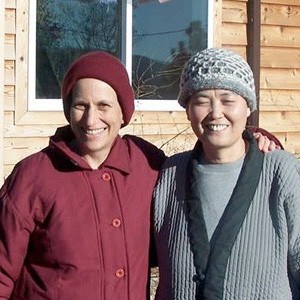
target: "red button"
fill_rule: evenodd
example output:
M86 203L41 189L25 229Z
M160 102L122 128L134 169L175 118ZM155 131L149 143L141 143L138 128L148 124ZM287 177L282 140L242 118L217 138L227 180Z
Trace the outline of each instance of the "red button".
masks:
M105 181L109 181L111 178L110 174L106 173L102 174L102 179Z
M124 269L118 269L115 274L116 276L116 277L120 278L124 277L125 273Z
M116 218L112 220L112 223L113 227L117 227L116 228L120 227L121 223L121 220L117 218Z

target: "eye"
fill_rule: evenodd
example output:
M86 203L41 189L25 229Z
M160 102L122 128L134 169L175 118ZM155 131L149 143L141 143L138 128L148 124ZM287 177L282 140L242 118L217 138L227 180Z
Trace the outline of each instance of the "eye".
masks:
M235 103L236 101L237 100L233 97L227 97L222 99L221 98L221 102L226 105L230 105Z
M106 110L112 106L107 102L99 102L97 105L97 109L100 110Z
M85 107L86 108L84 104L78 103L76 104L74 104L73 107L74 109L83 111L84 109L85 111Z
M210 105L210 102L208 98L196 98L194 102L193 100L193 104L197 106L205 106Z

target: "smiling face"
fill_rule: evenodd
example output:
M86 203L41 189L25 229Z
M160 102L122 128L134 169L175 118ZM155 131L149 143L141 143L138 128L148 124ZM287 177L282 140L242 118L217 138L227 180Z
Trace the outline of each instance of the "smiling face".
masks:
M121 108L119 104L117 95L113 88L103 81L91 78L85 78L77 81L72 90L72 102L70 112L70 124L76 138L76 146L83 157L91 166L93 168L97 168L105 160L109 153L114 141L117 136L123 122L123 117Z
M242 134L246 126L247 118L250 114L250 110L244 98L231 91L225 90L205 90L195 93L190 99L186 111L194 132L203 145L205 156L208 161L213 160L221 154L223 162L233 161L241 157L245 152L245 145L242 138Z

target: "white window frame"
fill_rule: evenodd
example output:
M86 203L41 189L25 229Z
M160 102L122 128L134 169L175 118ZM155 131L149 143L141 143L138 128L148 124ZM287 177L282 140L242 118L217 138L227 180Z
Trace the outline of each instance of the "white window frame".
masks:
M60 99L38 99L35 97L36 57L36 0L31 0L29 6L29 46L28 89L28 111L63 111L62 100ZM122 1L123 5L122 26L124 29L122 39L122 53L121 58L125 65L131 81L132 67L132 25L133 5L132 0ZM181 111L184 109L178 104L177 100L163 100L135 99L135 107L136 111ZM208 0L208 47L213 46L213 19L214 1Z

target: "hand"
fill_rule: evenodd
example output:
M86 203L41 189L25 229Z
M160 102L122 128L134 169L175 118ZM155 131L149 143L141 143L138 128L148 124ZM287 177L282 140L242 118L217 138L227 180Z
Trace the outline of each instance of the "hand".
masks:
M270 140L267 136L265 136L258 132L254 132L256 133L253 133L254 138L258 141L257 142L259 150L263 152L263 153L267 153L272 151L276 149L281 149L281 147L275 143L276 142Z

